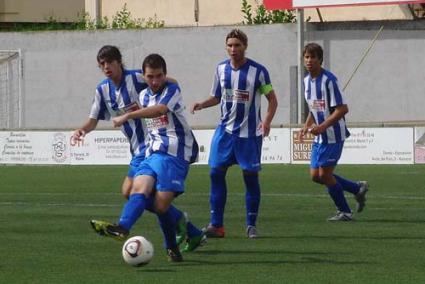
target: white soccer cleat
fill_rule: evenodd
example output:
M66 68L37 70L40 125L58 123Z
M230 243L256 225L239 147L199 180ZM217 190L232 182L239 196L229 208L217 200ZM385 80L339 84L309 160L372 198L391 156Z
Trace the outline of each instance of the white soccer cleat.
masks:
M336 215L327 219L327 221L351 221L353 220L353 216L352 213L343 212L339 211L337 211Z
M367 193L369 189L369 185L367 181L359 181L358 184L360 185L360 189L358 193L355 195L355 199L357 203L357 207L356 210L358 213L362 212L365 206L366 198L366 193Z
M253 239L258 238L258 232L255 226L247 226L246 232L249 239Z

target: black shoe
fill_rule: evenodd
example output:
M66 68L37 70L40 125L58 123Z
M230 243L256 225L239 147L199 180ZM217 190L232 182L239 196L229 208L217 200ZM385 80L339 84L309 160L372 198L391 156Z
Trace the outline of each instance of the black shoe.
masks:
M119 225L112 224L114 225L110 225L106 226L105 231L107 236L109 236L117 240L122 241L126 240L129 234L129 231Z
M171 262L182 262L183 260L183 258L178 247L174 247L176 248L168 248L167 251L168 260Z

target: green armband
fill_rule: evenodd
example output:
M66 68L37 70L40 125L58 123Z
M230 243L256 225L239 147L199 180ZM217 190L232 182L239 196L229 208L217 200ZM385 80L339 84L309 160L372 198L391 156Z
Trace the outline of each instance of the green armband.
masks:
M264 95L266 95L270 93L273 89L272 85L271 84L268 84L260 86L260 93Z

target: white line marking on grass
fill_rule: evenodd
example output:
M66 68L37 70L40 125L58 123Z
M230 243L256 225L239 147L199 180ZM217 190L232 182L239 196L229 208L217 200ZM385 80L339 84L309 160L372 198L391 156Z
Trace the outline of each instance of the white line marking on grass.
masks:
M35 196L61 196L78 195L80 196L85 195L89 196L92 195L96 196L100 195L105 196L121 196L121 193L79 193L61 193L37 192L33 193L27 192L16 192L12 193L0 193L0 196L24 196L28 195ZM313 197L322 198L326 198L330 197L326 194L320 194L298 193L262 193L261 195L265 197L292 197L309 198ZM405 195L407 196L399 195L373 195L373 198L387 199L406 200L425 200L425 196L413 196ZM188 195L193 196L204 196L209 197L209 193L192 193L189 191ZM245 196L245 193L228 193L227 196ZM352 195L346 193L346 197L348 198Z
M120 207L123 205L121 204L116 204L86 203L82 203L84 204L78 203L44 203L18 202L0 202L0 205L11 206L39 206L44 207L42 206L53 207Z

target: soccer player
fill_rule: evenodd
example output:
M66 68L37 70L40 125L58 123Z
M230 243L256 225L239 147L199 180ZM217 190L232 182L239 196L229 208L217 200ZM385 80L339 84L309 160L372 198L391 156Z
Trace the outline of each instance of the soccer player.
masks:
M159 54L151 54L144 59L142 67L145 81L149 86L140 93L141 109L123 114L114 118L113 122L116 127L121 126L132 120L144 118L147 127L146 152L146 157L138 166L129 198L123 209L121 216L117 224L113 224L102 221L96 221L95 228L100 233L120 239L125 239L128 235L131 228L142 215L148 204L148 199L153 199L164 235L167 252L170 261L181 262L183 259L176 242L176 220L169 209L175 197L184 192L184 183L191 163L195 162L198 156L198 145L184 114L185 110L179 86L166 80L166 61ZM201 245L205 238L203 233L193 226L187 230L189 239L182 251L190 251Z
M271 83L267 69L260 64L246 57L245 53L248 46L248 39L245 33L238 29L233 29L226 37L225 43L229 59L218 64L216 70L210 97L202 102L195 103L191 109L191 113L220 104L221 117L212 139L209 159L211 184L210 191L210 198L211 216L210 223L204 230L208 237L214 237L221 238L225 236L224 221L224 213L227 195L227 188L225 179L228 167L234 164L238 164L242 170L246 192L245 196L246 204L246 232L248 238L256 238L258 234L256 227L256 221L258 215L261 195L258 173L261 169L261 158L262 138L269 135L272 120L277 108L277 99ZM261 98L263 94L268 102L268 106L264 121L261 118Z
M90 113L89 118L82 127L74 131L73 139L80 140L88 133L95 129L99 120L106 120L132 110L139 109L138 102L139 93L148 86L145 82L142 74L142 70L128 70L124 68L122 61L122 55L118 48L114 46L106 45L99 50L97 56L97 60L99 67L106 77L97 87ZM130 144L130 150L132 157L127 175L122 185L122 194L128 198L132 185L134 176L137 168L140 163L145 157L145 151L146 147L145 143L146 127L143 121L138 119L128 121L122 125L121 129L123 133L127 138ZM178 230L177 239L178 243L182 243L186 238L186 234L187 228L191 228L193 224L187 220L187 215L174 207L171 207L172 212L176 219L178 224ZM155 213L153 204L149 204L148 210ZM175 80L168 78L168 80L175 82Z
M304 78L305 94L305 99L309 107L309 113L304 126L298 133L300 141L303 141L303 137L309 132L315 136L311 154L310 174L313 181L326 186L329 194L337 208L337 212L335 216L328 218L328 221L352 221L352 212L347 202L343 190L353 194L357 203L357 212L361 212L365 206L366 196L368 189L368 183L365 181L354 182L334 174L334 170L342 153L344 142L350 135L345 122L345 116L348 112L348 107L345 102L336 77L330 72L322 68L323 56L323 50L321 46L315 43L310 43L305 46L303 53L305 66L309 74Z

